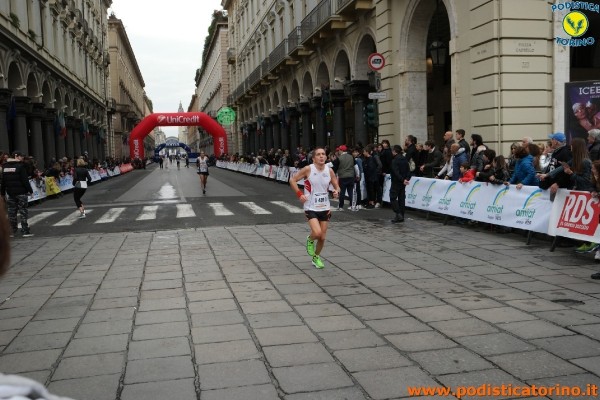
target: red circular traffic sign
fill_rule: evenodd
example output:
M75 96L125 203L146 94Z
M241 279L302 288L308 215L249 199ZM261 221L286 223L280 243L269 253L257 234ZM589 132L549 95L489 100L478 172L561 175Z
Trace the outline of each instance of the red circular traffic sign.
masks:
M369 55L368 60L368 64L369 68L375 71L381 70L385 65L385 60L382 54L378 53L373 53Z

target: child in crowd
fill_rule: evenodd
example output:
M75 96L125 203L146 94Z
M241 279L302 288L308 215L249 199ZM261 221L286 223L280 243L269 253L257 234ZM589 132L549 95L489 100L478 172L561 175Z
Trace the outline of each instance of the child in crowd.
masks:
M475 179L476 169L472 168L470 168L470 166L468 162L467 162L460 165L460 175L459 182L462 183L466 183L471 181Z

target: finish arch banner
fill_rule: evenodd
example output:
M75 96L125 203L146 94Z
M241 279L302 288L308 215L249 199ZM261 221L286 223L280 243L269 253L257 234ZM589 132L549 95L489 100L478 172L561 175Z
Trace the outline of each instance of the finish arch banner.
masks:
M200 126L206 130L213 138L214 148L214 154L217 158L228 152L226 132L219 123L206 114L201 112L186 112L182 113L156 113L146 116L131 132L129 142L131 159L141 159L145 158L143 140L156 126Z
M467 183L462 183L445 180L412 177L406 189L406 206L413 208L499 225L543 233L548 233L548 229L553 205L549 198L549 192L534 186L524 186L519 191L515 185L494 185L489 183L472 181Z

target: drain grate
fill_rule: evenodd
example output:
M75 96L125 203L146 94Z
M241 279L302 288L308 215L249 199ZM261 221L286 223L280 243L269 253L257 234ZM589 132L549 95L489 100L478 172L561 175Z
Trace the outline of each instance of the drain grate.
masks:
M583 301L571 299L554 299L556 300L551 300L552 302L560 304L569 305L581 305L585 304Z

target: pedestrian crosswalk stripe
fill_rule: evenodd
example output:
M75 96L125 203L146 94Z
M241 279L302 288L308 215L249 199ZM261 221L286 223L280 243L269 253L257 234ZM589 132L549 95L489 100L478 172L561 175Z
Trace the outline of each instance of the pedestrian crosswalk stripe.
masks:
M178 204L176 205L177 209L177 214L176 218L180 218L195 217L196 215L192 208L192 204Z
M252 202L240 202L240 204L246 207L254 214L270 214L272 213L259 206L256 203Z
M291 205L288 203L281 201L271 201L270 203L277 205L284 208L291 213L303 213L304 211L302 208Z
M221 203L208 203L208 206L212 208L216 216L226 216L235 215L230 211Z
M56 223L52 226L69 226L73 224L74 222L78 220L81 215L79 211L77 211L70 214L65 218L57 223ZM92 212L94 210L86 209L86 214L88 214Z
M43 212L41 213L28 218L28 225L33 225L57 213L56 211L52 211L48 212ZM19 228L21 228L20 223L19 224Z
M235 208L235 213L226 207L224 203L217 202L211 203L206 203L199 205L201 212L208 212L203 207L209 207L215 216L231 216L236 214L268 215L286 213L304 213L303 209L284 201L271 201L263 203L265 206L272 205L273 211L269 211L269 207L265 208L254 202L238 202L243 208ZM96 220L87 218L87 224L107 224L127 218L135 218L136 221L157 220L158 205L150 205L152 206L134 207L111 207L107 209L100 208L95 211L102 209L106 211ZM63 218L52 225L57 227L73 225L78 220L80 213L76 211L68 211L68 215L64 217L56 211L46 211L32 216L28 219L29 225L39 224L41 221L48 220L50 225L59 218ZM191 218L196 217L193 204L185 203L180 204L175 204L176 210L176 218ZM167 208L164 206L166 214L172 216L173 208ZM85 210L88 214L93 210ZM136 217L134 213L139 213ZM52 215L56 217L51 219Z
M112 208L110 209L96 221L94 222L97 223L111 223L115 221L125 210L125 208L120 207L118 208Z
M152 220L156 219L156 213L158 209L158 206L144 206L142 210L142 213L135 219L138 220Z

